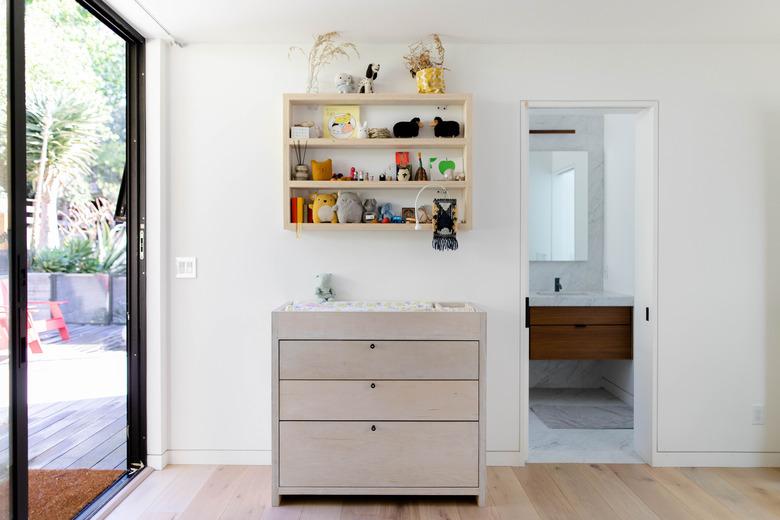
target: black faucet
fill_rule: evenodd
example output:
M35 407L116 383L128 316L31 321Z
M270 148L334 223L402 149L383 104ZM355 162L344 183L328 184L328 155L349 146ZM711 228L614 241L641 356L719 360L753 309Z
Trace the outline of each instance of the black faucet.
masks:
M555 280L555 284L554 288L556 293L560 292L563 288L563 287L560 282L560 277L556 277Z

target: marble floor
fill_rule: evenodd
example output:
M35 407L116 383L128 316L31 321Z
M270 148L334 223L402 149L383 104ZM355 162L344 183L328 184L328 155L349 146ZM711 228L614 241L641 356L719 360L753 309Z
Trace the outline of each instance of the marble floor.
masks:
M633 429L550 429L529 409L529 462L544 463L643 463L642 459L633 450ZM618 399L604 389L565 389L531 388L529 394L530 405L541 404L554 404L572 406L603 406Z

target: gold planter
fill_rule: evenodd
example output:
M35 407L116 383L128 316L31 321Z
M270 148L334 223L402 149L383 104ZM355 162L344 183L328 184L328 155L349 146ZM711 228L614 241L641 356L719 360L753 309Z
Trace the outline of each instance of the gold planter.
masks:
M437 67L432 67L417 71L416 78L418 93L423 94L442 94L445 92L444 69Z

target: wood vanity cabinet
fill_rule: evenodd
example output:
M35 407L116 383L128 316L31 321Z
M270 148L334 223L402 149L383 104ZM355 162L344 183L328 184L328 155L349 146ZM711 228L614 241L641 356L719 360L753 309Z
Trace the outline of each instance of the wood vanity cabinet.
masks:
M633 332L632 325L633 307L574 307L552 306L550 307L530 307L530 360L587 360L610 359L633 359Z
M287 312L275 311L272 317L273 339L273 504L278 506L280 495L356 494L369 495L474 495L482 505L485 495L485 312Z

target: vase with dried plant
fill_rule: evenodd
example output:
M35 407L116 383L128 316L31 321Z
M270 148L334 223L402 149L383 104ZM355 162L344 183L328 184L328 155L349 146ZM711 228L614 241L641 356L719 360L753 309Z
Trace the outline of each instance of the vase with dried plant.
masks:
M445 85L443 71L447 70L444 66L445 50L439 34L432 34L430 41L421 40L410 45L408 54L403 57L404 61L412 76L417 82L418 93L424 94L433 93L444 93Z
M339 41L340 33L336 31L332 31L315 36L313 45L307 54L301 47L293 46L289 48L288 55L288 59L294 52L300 52L308 61L308 75L306 93L319 93L319 88L318 76L322 67L331 63L336 59L342 57L349 60L350 53L354 53L356 57L360 56L355 44L350 42Z

